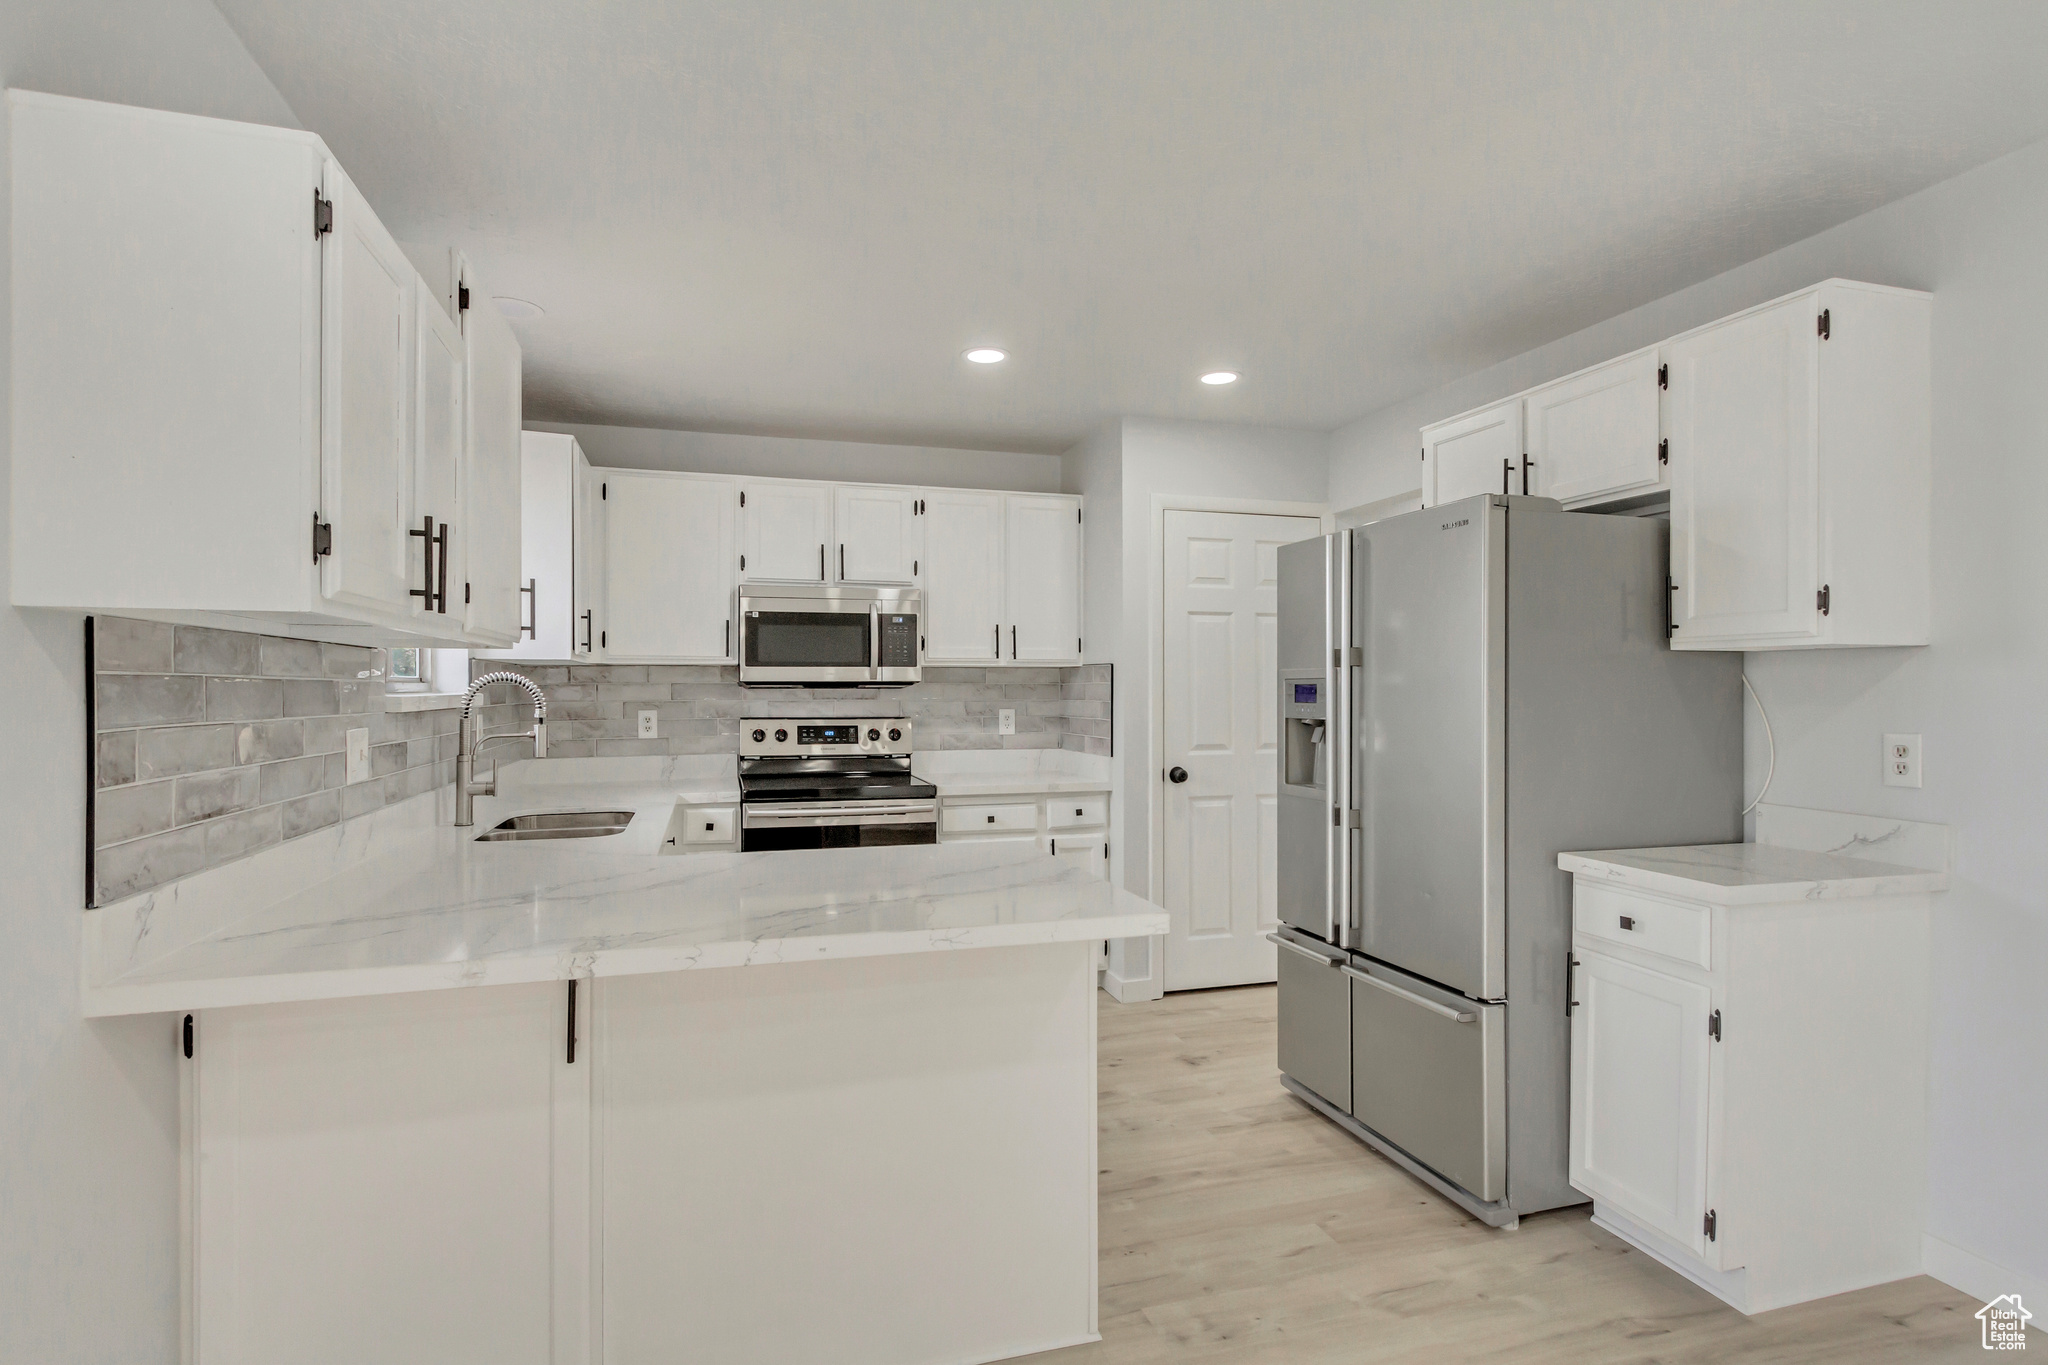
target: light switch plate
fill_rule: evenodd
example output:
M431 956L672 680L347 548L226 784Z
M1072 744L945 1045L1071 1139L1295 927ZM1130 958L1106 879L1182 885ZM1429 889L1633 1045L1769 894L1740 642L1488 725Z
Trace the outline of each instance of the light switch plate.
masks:
M370 776L369 730L365 727L346 731L346 784L355 784L368 780Z
M651 739L658 738L658 711L651 709L638 710L638 737L642 739Z
M1016 731L1014 709L1000 709L998 713L998 733L1002 735L1013 735Z
M1922 736L1917 734L1885 734L1884 739L1884 760L1883 777L1884 785L1908 788L1920 788L1922 784Z

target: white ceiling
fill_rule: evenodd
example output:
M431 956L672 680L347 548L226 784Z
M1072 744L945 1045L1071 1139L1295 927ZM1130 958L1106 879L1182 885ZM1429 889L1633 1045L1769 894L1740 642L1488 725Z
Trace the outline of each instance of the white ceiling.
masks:
M2048 6L2033 0L1756 0L1250 4L1237 0L928 0L752 0L727 4L526 0L217 0L305 125L323 135L399 238L466 248L496 292L538 301L546 317L520 324L532 418L1051 452L1115 413L1325 428L1609 317L2048 134ZM959 352L988 343L1013 353L998 367L969 366ZM1219 366L1244 371L1239 385L1212 390L1196 377Z

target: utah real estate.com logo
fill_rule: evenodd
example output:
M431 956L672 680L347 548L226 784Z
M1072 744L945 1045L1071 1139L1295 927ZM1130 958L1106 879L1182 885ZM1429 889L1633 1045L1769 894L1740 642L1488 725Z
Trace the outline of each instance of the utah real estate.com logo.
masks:
M2007 1294L1991 1301L1975 1315L1982 1323L1982 1343L1985 1350L2023 1351L2027 1348L2026 1325L2033 1315L2024 1307L2019 1294Z

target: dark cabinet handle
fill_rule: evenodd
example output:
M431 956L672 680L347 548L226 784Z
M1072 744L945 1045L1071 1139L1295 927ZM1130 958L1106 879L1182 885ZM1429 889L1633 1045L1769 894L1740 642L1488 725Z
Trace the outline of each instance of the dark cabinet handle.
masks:
M1510 492L1509 483L1513 463L1511 459L1503 457L1503 481L1502 494L1506 495Z
M1525 452L1521 464L1522 492L1524 496L1529 495L1530 491L1529 480L1529 472L1534 463Z
M842 581L846 579L845 556L845 547L842 542L839 547L840 551L840 573Z
M586 625L586 638L584 648L586 652L592 650L594 637L593 620L593 611L587 610L581 615Z
M1634 917L1626 915L1618 916L1619 928L1626 931L1633 931L1635 928L1635 921Z
M567 1009L566 1064L575 1064L578 1038L576 1025L577 999L577 981L572 977L567 984Z
M1000 659L1000 639L1001 629L999 624L995 626L995 638L994 653L993 657Z
M429 612L435 609L434 597L436 564L435 547L435 524L433 516L423 516L423 529L411 529L408 535L422 538L424 554L423 565L423 588L409 591L409 596L423 598L423 608Z
M449 551L449 539L452 528L450 524L444 522L438 529L437 537L439 554L439 559L437 583L438 613L446 615L448 610L447 582Z
M731 654L731 622L728 618L724 624L724 639L723 653L727 655Z
M1574 997L1575 985L1575 967L1580 965L1568 950L1567 957L1567 973L1565 997L1565 1012L1568 1018L1571 1016L1573 1008L1579 1004Z
M528 585L519 591L528 597L529 621L520 627L520 633L531 639L537 639L537 579L530 578Z
M1012 660L1016 662L1017 656L1017 627L1013 624L1012 631Z
M827 576L826 571L826 546L820 543L820 569L819 573L820 581L824 582Z
M1176 784L1185 783L1188 779L1188 772L1184 767L1175 766L1170 769L1168 776L1170 781Z

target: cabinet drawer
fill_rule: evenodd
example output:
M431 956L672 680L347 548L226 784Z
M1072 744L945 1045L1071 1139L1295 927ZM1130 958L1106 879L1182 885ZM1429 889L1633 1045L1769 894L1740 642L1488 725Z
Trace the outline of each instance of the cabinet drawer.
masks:
M1577 879L1574 888L1574 923L1577 933L1710 970L1711 910L1705 905L1661 898Z
M941 810L941 829L948 833L1008 833L1036 831L1038 827L1038 806L1034 803L1024 804L948 805Z
M1048 827L1053 830L1101 826L1107 823L1107 795L1095 794L1069 797L1055 797L1047 799Z
M682 827L683 841L687 844L729 844L735 838L735 808L728 806L714 807L684 807L677 815Z

